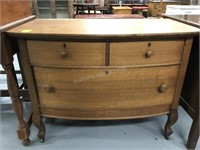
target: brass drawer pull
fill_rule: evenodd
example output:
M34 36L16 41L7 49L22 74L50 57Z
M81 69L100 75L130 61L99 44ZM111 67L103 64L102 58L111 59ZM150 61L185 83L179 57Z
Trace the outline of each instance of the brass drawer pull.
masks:
M159 87L159 92L161 93L165 92L168 88L168 86L164 84L160 86Z
M151 58L149 57L153 56L153 51L149 50L146 52L146 58Z
M61 57L63 59L67 58L68 54L68 52L64 51L63 52L62 51L60 55Z
M50 93L54 92L54 87L53 87L49 85L45 85L44 88L45 92Z

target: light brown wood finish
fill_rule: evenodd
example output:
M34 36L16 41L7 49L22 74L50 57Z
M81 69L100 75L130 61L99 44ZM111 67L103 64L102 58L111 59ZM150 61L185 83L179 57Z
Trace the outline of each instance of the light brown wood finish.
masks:
M12 101L13 110L15 111L17 119L18 124L17 127L17 135L24 145L28 145L30 142L29 138L30 132L28 124L26 122L23 117L23 107L20 98L20 96L22 96L19 91L19 87L16 76L13 64L13 54L17 53L18 48L16 47L12 47L11 49L11 44L9 40L9 39L5 33L7 31L34 18L34 16L30 16L31 12L28 0L19 1L7 0L1 0L0 3L0 28L1 36L0 41L1 39L0 59L0 63L5 71L7 79L8 91Z
M28 81L27 83L30 88L30 95L34 106L33 115L33 123L36 124L40 131L40 138L44 139L44 129L40 116L45 116L57 118L84 119L90 120L140 118L160 115L165 114L169 114L165 129L165 134L167 137L172 133L171 126L176 122L177 116L177 105L186 68L192 39L192 36L199 34L199 29L167 19L126 19L120 20L112 19L100 20L96 19L92 20L87 19L63 20L43 20L37 19L7 32L11 36L19 40L20 52L25 75ZM60 53L66 57L66 53L63 54L63 49L67 49L70 46L69 53L75 55L69 61L71 63L61 63ZM155 28L145 28L144 23ZM64 41L68 44L63 46Z
M187 144L187 148L190 149L195 149L196 146L198 141L199 135L199 35L194 37L191 52L184 82L183 88L181 94L180 103L182 107L183 107L193 120L191 128L189 134ZM163 15L164 17L172 19L177 21L180 22L199 28L200 24L200 15Z
M151 114L149 114L149 107L144 107L140 109L121 109L93 110L86 110L66 109L59 109L55 107L42 107L40 108L41 112L41 115L54 118L72 119L81 120L116 120L116 118L121 120L124 119L140 118L144 118L168 114L169 112L170 105L159 105L155 106L152 106L151 109ZM160 109L162 109L162 113L161 114Z
M146 41L125 42L115 42L110 44L110 56L111 54L110 61L110 65L131 65L146 64L150 64L171 63L180 63L181 61L181 57L184 44L184 39L179 39L177 40L169 41L171 40L150 41L152 40Z
M187 35L198 35L199 29L168 19L125 19L121 20L115 19L74 19L55 19L57 20L49 19L37 19L27 23L11 30L6 32L12 36L31 38L36 37L34 38L47 39L71 39L75 40L79 39L84 40L115 40L123 40L127 41L128 40L148 37L149 38L155 37L159 38L162 36L167 37L172 36L176 37L180 36L183 37ZM148 27L145 25L148 24Z
M185 42L185 44L182 57L182 62L180 67L181 67L180 69L179 76L177 81L176 90L174 97L174 101L172 105L172 109L176 109L178 107L179 103L180 96L184 80L187 67L189 59L190 52L191 50L193 39L192 37L188 37Z
M138 109L144 107L149 107L157 105L171 105L174 93L176 80L178 75L179 66L175 66L173 67L164 67L136 69L61 69L39 68L34 68L34 72L39 98L40 105L44 107L55 107L65 109L95 110L116 109ZM163 85L167 85L168 87L166 91L160 93L159 89ZM47 87L52 88L51 91L47 91Z
M118 6L120 7L116 6L114 7L112 7L112 13L115 14L131 14L132 12L132 8L131 7L123 6Z
M8 64L6 65L2 65L2 66L5 71L7 76L7 80L8 90L11 97L12 103L13 108L16 114L17 120L18 118L18 123L17 134L19 139L23 141L21 142L25 145L28 145L30 142L29 138L30 132L29 128L26 122L24 121L23 116L23 108L22 104L20 100L19 93L19 89L18 91L19 85L18 87L16 76L15 78L15 73L14 68L12 64Z
M89 43L91 42L68 42L62 41L64 42L48 41L27 41L27 45L31 64L33 65L37 65L41 64L45 65L66 66L66 65L71 66L104 66L105 64L105 54L106 52L105 47L106 49L105 43L101 42ZM39 55L40 57L37 56Z
M43 123L42 124L42 119L40 113L40 109L37 107L39 103L39 101L36 89L34 82L35 82L34 79L32 71L32 68L30 66L30 62L27 49L26 41L23 39L18 39L18 43L20 51L19 52L20 59L22 64L24 73L25 75L25 79L27 83L28 88L30 92L29 93L32 105L32 112L33 110L32 120L35 125L39 130L38 135L42 143L43 142L44 142L45 129Z
M14 52L12 52L11 46L8 39L6 35L2 31L1 36L1 58L0 62L2 66L6 73L8 90L10 96L12 101L13 110L15 111L18 122L17 133L19 139L22 140L22 144L24 145L28 145L30 142L29 136L30 134L30 130L28 125L25 121L23 117L23 107L20 98L19 87L16 76L13 64L13 58L12 56ZM4 31L6 31L6 28L4 28ZM10 26L7 28L11 28L11 26ZM13 24L14 26L17 24Z
M191 49L192 45L192 43L193 39L190 37L188 38L186 38L184 49L183 48L182 62L181 64L177 82L176 89L174 96L174 101L173 101L170 113L168 116L168 120L165 127L165 136L168 140L169 138L169 137L173 132L171 128L172 125L177 121L178 117L178 110L177 110L179 103L180 96L183 84L186 71L188 62Z

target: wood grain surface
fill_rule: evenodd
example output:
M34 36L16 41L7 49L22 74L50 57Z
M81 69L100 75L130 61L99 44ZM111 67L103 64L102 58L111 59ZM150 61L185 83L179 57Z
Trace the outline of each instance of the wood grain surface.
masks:
M184 39L179 39L177 40L171 40L153 41L150 40L148 41L125 42L112 42L110 45L110 65L129 65L150 64L171 63L180 63L181 61L181 57L183 49L184 43Z
M66 41L61 42L51 41L27 41L27 45L31 64L34 65L45 65L64 66L104 66L105 64L106 46L105 42L96 42L90 43L92 42L64 42Z
M34 67L34 74L36 82L38 95L39 95L39 102L41 106L51 107L66 108L85 110L112 109L135 109L145 107L151 108L152 106L168 104L172 103L176 82L178 74L179 66L165 67L146 68L124 69L64 69L44 68ZM168 88L165 92L159 92L159 87L166 84ZM51 88L50 90L46 89L47 86Z
M185 24L168 19L125 19L121 20L115 19L73 19L55 19L57 20L49 19L36 19L10 30L6 33L13 36L30 38L31 37L35 37L43 39L62 38L72 39L93 40L99 39L104 40L105 38L110 39L131 40L131 38L135 39L149 37L160 37L161 35L166 37L169 36L180 36L184 37L186 35L198 35L200 31L199 29Z

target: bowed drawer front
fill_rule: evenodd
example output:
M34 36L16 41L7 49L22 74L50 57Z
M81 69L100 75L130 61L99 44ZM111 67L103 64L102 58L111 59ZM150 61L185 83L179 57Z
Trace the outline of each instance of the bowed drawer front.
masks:
M27 40L26 43L31 66L33 66L34 79L36 84L39 106L43 115L56 117L61 116L64 118L89 119L97 119L138 118L142 116L152 116L158 114L164 114L169 112L174 97L182 56L185 41L182 37L178 39L158 40L140 40L125 42L116 42L112 41L102 42L56 41L47 41ZM82 116L79 115L81 112Z
M164 107L169 109L171 103L173 98L176 82L178 75L179 66L175 66L171 67L162 67L135 69L100 69L64 69L37 68L39 67L34 68L34 72L37 83L36 84L38 91L41 108L46 106L54 108L55 107L61 109L89 110L130 109L140 109L144 107L148 107L159 106ZM166 110L164 108L161 112Z

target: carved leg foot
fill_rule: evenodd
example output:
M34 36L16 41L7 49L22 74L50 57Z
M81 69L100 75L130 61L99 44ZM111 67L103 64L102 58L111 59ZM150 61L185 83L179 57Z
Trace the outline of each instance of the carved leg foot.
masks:
M11 64L2 65L5 71L7 76L7 80L8 90L11 97L13 109L14 109L18 122L17 134L19 139L22 140L22 144L27 145L30 143L29 137L30 133L29 127L25 121L24 122L23 115L23 107L21 101L20 102L19 88L16 77L14 69L12 62Z
M40 140L41 143L43 143L45 139L45 128L43 123L42 120L41 116L35 115L33 113L33 117L32 115L34 125L39 129L38 136Z
M44 130L40 130L38 133L38 137L39 137L41 143L44 143L45 139L45 131Z
M30 139L29 138L27 139L22 140L22 144L25 146L28 146L30 143Z
M23 128L19 128L18 127L17 132L19 139L21 139L22 143L24 146L28 146L30 144L30 140L29 137L30 133L29 126L27 125Z
M178 110L176 109L172 109L170 113L169 115L168 113L168 119L165 126L164 135L166 139L169 139L170 136L173 132L171 128L172 125L177 121L178 117Z

